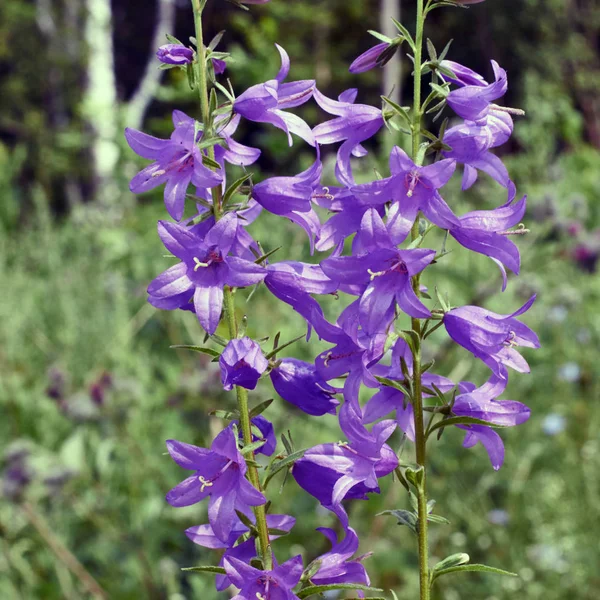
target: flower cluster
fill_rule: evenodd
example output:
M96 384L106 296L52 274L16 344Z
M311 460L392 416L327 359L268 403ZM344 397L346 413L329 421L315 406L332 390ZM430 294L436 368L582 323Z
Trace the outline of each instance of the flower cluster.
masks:
M208 499L208 524L192 527L185 532L192 541L205 547L224 549L216 588L222 589L232 584L241 590L236 598L293 599L296 585L370 584L367 574L356 554L359 542L346 510L347 500L364 500L380 491L379 480L404 467L388 442L397 428L412 442L421 434L415 412L427 409L465 431L464 447L482 443L495 469L503 465L503 443L494 428L521 424L530 413L520 402L499 400L508 381L508 368L527 373L529 366L517 348L538 348L537 336L518 318L532 306L534 297L510 315L500 315L479 306L432 306L420 282L429 267L442 261L446 252L427 245L427 235L434 227L445 231L464 248L490 257L501 270L505 289L508 270L519 273L520 252L509 236L523 217L527 199L516 200L516 188L493 149L506 141L513 129L511 111L494 103L507 91L507 73L493 62L494 82L449 59L438 61L440 101L455 113L457 123L430 147L438 160L429 161L429 149L412 156L396 145L389 155L389 176L357 185L351 159L368 153L362 143L376 135L390 117L384 109L357 103L358 91L350 88L334 100L323 94L312 80L287 81L291 63L285 50L277 45L282 65L276 77L227 99L215 115L203 114L203 123L176 110L173 114L174 132L166 141L135 130L125 131L132 150L153 162L132 179L131 190L139 194L163 184L166 209L174 221L158 221L158 235L175 262L148 286L149 303L160 309L192 311L207 334L219 343L223 341L216 333L221 322L227 320L230 338L215 355L225 390L238 389L239 414L206 449L170 439L166 445L175 463L192 473L166 495L171 506L188 506ZM299 313L327 347L310 363L289 357L277 359L278 349L266 355L260 344L237 331L232 291L262 283L273 295ZM278 566L270 544L291 529L295 521L290 515L265 514L265 488L279 460L289 467L296 483L340 521L341 539L331 529L320 528L333 547L305 568L299 555ZM279 455L260 478L256 454L273 455L276 443L272 424L262 415L247 414L247 393L268 375L278 396L311 416L337 414L344 441L322 443L291 456ZM285 133L291 145L294 134L314 148L315 160L309 169L296 175L277 176L243 187L251 178L231 179L228 166L249 167L261 153L232 139L241 119L272 125ZM270 262L246 228L264 209L302 226L313 251L331 251L317 265L292 261ZM489 380L479 386L469 381L455 382L420 365L420 346L429 330L443 325L451 339L489 367ZM498 208L457 215L442 194L458 167L463 169L463 190L474 184L481 170L505 188ZM158 58L169 65L205 69L205 52L170 44L159 49ZM350 70L356 74L383 63L405 38L401 36L370 49L354 62ZM323 187L320 146L339 143L335 170L338 186ZM328 319L314 295L345 294L353 299L334 322ZM313 99L331 118L313 128L289 111ZM360 399L362 385L373 392L365 406ZM420 324L407 332L400 327L404 318ZM325 222L319 220L324 208L330 214Z

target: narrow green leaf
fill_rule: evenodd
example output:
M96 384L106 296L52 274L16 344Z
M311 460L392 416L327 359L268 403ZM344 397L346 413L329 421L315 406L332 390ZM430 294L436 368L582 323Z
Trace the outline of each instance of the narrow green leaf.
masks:
M250 419L251 419L261 414L271 405L274 400L275 399L269 399L257 405L253 408L251 410L249 414Z
M260 264L265 261L274 254L282 248L282 246L280 246L259 257L254 261L256 264Z
M450 40L446 45L439 56L439 61L443 61L445 58L450 48L452 43L453 43L453 39L450 39Z
M222 30L216 34L209 43L208 47L212 52L215 49L221 40L226 30Z
M383 42L390 43L392 42L392 39L388 37L383 34L373 30L368 30L368 33Z
M217 418L225 419L230 420L235 420L239 419L239 413L236 411L227 411L219 409L208 412L208 414Z
M263 488L266 488L271 479L279 472L284 469L288 468L294 464L294 462L298 460L303 457L307 449L305 449L294 452L283 459L279 461L272 464L266 477L263 484Z
M357 590L371 592L379 592L383 591L382 589L356 584L329 584L327 585L319 585L306 587L298 592L297 593L298 598L303 599L317 594L321 594L328 591L343 590Z
M427 518L428 522L447 525L450 524L450 521L444 517L440 516L441 515L430 514Z
M185 572L196 572L220 574L226 574L225 569L221 567L211 566L198 566L194 567L182 568L181 570Z
M431 427L430 434L434 431L438 429L454 425L481 425L488 426L494 428L503 428L506 426L495 424L495 423L471 417L458 416L456 417L451 417L447 419L440 421Z
M443 86L433 83L430 83L430 87L439 94L440 97L444 98L448 97L449 89L447 85Z
M202 163L206 166L213 169L220 169L220 167L219 163L214 160L206 155L202 155Z
M433 61L437 61L438 60L438 56L434 46L432 42L429 38L427 38L426 43L430 59Z
M415 49L415 43L410 33L405 26L400 23L400 22L393 18L392 19L392 20L397 29L399 30L406 39L413 50Z
M411 395L407 388L404 385L397 381L388 379L383 377L375 376L378 382L388 387L394 388L400 391L407 396Z
M190 350L196 352L203 353L211 356L214 358L220 357L221 353L211 348L199 346L191 345L173 345L169 347L172 349L185 349Z
M304 333L303 335L297 337L279 346L267 354L265 355L267 359L271 359L273 357L280 351L287 347L304 338L305 337Z
M166 35L166 39L171 43L173 44L184 45L181 41L174 36L168 33Z
M251 454L249 453L253 452L263 446L266 442L266 440L262 439L264 440L258 440L247 445L243 447L240 451L242 455Z
M432 574L432 582L443 575L452 573L469 572L483 572L514 577L518 577L518 574L500 569L480 564L472 564L468 565L462 565L435 571Z
M252 177L252 173L246 173L235 181L227 188L223 197L223 205L226 205L229 201L238 191L245 182Z
M398 521L398 525L403 525L408 527L413 533L417 534L417 530L418 518L414 513L406 510L387 510L377 514L376 516L389 515L394 516Z

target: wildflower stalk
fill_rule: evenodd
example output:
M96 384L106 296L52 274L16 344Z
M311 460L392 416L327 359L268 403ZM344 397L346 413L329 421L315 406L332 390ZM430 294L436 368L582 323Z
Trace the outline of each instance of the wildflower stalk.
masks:
M198 84L202 121L205 124L209 122L209 107L208 78L206 60L206 49L203 42L202 13L207 0L192 0L197 48L196 77ZM264 506L255 506L254 511L259 539L260 553L265 570L272 570L272 555ZM240 425L243 433L244 445L252 444L252 435L248 401L248 393L246 389L240 386L236 386L236 391ZM238 335L238 328L235 313L234 291L228 286L224 287L224 310L228 327L229 339L235 339ZM258 471L255 465L255 452L251 451L245 455L248 460L248 477L251 483L257 490L262 492ZM217 222L222 216L222 187L218 185L211 189L214 216ZM214 146L209 146L207 155L214 161Z
M430 587L428 557L428 549L426 477L426 443L424 419L422 385L421 354L421 321L417 318L413 318L411 322L415 340L413 347L413 401L415 428L416 462L422 469L422 478L417 490L418 512L418 544L419 562L420 600L430 600ZM414 59L414 88L412 132L412 157L416 164L421 140L421 121L422 117L421 96L421 84L422 56L424 21L424 0L417 0L417 9ZM419 214L411 230L411 237L413 241L419 237ZM413 289L418 297L420 289L420 273L413 277Z

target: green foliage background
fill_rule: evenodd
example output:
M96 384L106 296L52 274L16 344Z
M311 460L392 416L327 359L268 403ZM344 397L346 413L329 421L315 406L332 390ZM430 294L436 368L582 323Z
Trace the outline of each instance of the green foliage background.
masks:
M127 180L142 165L124 145L114 177L116 196L101 201L89 149L92 137L82 106L88 53L80 32L87 13L83 4L63 0L49 3L55 33L44 34L38 5L20 0L4 0L0 7L0 435L3 442L4 495L0 504L0 598L30 600L88 597L79 580L68 571L65 556L52 550L57 541L77 557L112 599L218 599L210 575L182 575L178 567L213 563L218 557L188 541L182 530L206 521L205 506L173 510L163 496L183 475L164 453L167 437L206 446L223 423L206 415L210 409L234 406L232 397L221 392L217 368L202 357L168 349L171 344L199 343L202 335L192 315L155 311L145 303L145 286L165 265L154 222L165 215L160 192L136 200L127 190ZM462 449L460 432L448 431L431 449L431 495L451 526L432 525L431 550L435 560L456 552L520 574L517 580L477 574L448 576L435 591L435 599L596 600L599 591L600 409L599 403L600 285L597 274L574 259L577 247L585 247L592 257L600 251L600 61L598 50L600 11L591 0L490 0L471 9L435 11L428 33L438 48L455 38L450 57L489 75L489 58L495 58L508 69L511 92L504 102L527 110L503 156L521 191L528 193L527 236L521 240L523 274L501 295L496 269L487 259L456 249L423 282L449 293L453 305L479 299L498 312L510 312L535 290L540 298L525 320L541 334L542 350L527 353L533 374L513 377L506 397L527 402L533 413L528 424L502 434L508 448L505 466L494 473L482 448ZM236 59L229 72L238 93L279 68L273 42L280 41L292 56L292 79L315 78L330 97L353 85L361 88L360 102L379 103L380 72L351 76L346 65L373 42L365 29L378 29L378 2L359 0L273 2L244 14L220 0L212 0L208 26L213 34L226 27L224 42ZM400 600L417 597L416 544L409 531L376 514L385 508L408 508L403 488L385 481L380 496L352 505L351 519L360 536L373 584L396 592ZM113 4L115 54L121 116L145 65L154 12L138 0ZM278 479L271 490L276 512L290 512L299 518L294 531L275 545L279 559L300 552L309 560L328 546L313 528L334 523L290 478L280 496ZM249 335L291 338L301 333L302 321L260 289L247 307L240 298L237 307L249 315ZM262 174L299 172L312 158L300 142L289 150L282 132L248 126L244 141L263 147ZM290 429L298 448L339 438L335 417L310 418L279 400L269 411L278 431ZM169 131L169 112L175 105L195 111L186 83L174 71L165 80L148 112L144 128L161 136ZM251 229L267 250L284 245L279 257L311 260L303 232L267 215ZM464 352L449 347L440 331L430 349L442 374L457 378L486 376ZM454 181L445 195L457 213L499 205L504 193L485 181L464 196ZM18 503L7 495L7 467L17 451L26 452L31 482ZM361 164L366 178L376 166L385 172L384 141ZM192 33L186 3L178 12L176 34L183 39ZM294 345L289 354L311 359L321 346L315 341ZM112 381L100 406L92 401L94 387L106 372ZM47 392L59 374L65 378L64 401L55 401ZM266 381L250 397L256 403L274 395ZM302 114L313 124L323 115L311 104ZM402 21L412 23L412 3L402 2ZM549 435L552 422L564 425ZM48 531L34 526L42 518ZM331 178L333 156L326 163Z

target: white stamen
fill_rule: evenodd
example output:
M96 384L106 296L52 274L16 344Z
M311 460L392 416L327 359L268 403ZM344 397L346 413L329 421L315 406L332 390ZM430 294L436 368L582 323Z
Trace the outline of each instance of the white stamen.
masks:
M213 482L207 480L202 476L197 477L202 484L201 488L201 492L204 492L204 489L207 487L211 487L213 486Z
M200 261L197 257L193 257L193 259L195 263L194 271L196 271L200 268L204 268L209 266L209 263L205 263Z

